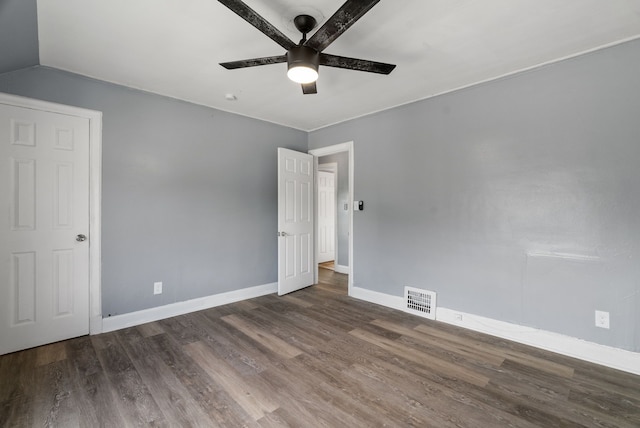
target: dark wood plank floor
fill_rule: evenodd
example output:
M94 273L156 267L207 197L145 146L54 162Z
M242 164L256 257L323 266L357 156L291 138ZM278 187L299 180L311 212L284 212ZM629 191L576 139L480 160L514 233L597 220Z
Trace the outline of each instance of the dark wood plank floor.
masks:
M321 284L281 297L271 295L97 336L82 337L0 357L0 427L58 426L63 427L189 426L258 427L358 427L363 426L480 427L640 427L640 377L391 310L346 297L346 276L321 268Z

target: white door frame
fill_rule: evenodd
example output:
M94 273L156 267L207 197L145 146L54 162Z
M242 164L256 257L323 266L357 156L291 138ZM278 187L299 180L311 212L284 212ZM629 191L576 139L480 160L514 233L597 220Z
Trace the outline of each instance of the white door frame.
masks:
M353 206L354 184L354 146L353 141L343 143L311 150L308 153L314 156L314 198L317 198L317 182L318 158L324 156L344 152L348 152L348 183L349 193L348 197L349 209L349 223L348 256L349 260L348 273L348 295L351 296L353 287ZM317 216L317 210L314 210L314 219L315 225L314 229L315 239L314 266L314 282L318 283L318 267L317 258L318 250L317 246L319 234Z
M89 193L89 324L89 334L98 334L102 332L101 279L101 199L102 135L102 112L12 95L0 92L0 103L13 106L62 114L89 119Z

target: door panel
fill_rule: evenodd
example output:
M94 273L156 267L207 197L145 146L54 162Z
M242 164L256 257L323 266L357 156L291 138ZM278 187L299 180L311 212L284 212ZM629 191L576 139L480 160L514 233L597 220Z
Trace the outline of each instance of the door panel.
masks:
M35 252L24 252L11 254L11 265L12 271L8 302L11 306L10 311L7 313L12 315L10 321L13 325L28 324L35 322L36 318L35 314L36 304L36 261Z
M10 215L0 217L0 354L40 345L89 333L89 243L75 240L77 234L89 234L89 119L49 112L0 104L0 160L2 175L0 179L0 211Z
M313 284L313 206L313 156L306 154L286 149L278 148L278 293L282 295Z
M31 159L10 159L12 174L8 181L12 183L11 190L11 202L12 206L10 209L12 216L12 230L35 230L35 224L35 160Z

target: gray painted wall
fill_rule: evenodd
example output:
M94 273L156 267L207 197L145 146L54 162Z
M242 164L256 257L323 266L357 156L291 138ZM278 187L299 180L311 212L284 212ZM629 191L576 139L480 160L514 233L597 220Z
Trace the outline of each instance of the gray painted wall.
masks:
M355 199L365 200L365 210L354 215L354 286L401 297L405 284L437 291L440 306L527 326L531 326L629 350L640 352L640 97L640 41L634 41L549 66L312 132L309 136L310 149L354 140L355 158ZM610 311L611 330L594 327L594 310Z
M39 55L36 0L0 0L0 74L39 64Z
M106 83L51 69L37 67L0 76L0 91L103 111L103 249L103 316L113 315L277 281L277 146L306 152L308 135L301 131ZM155 297L152 293L154 281L164 281L164 293Z
M328 163L337 163L337 201L336 205L337 211L337 223L336 227L337 233L337 241L336 245L338 256L337 264L348 267L349 265L349 255L348 250L349 244L348 240L349 236L349 210L344 210L344 205L347 203L350 209L351 205L348 195L349 190L348 151L335 154L321 157L317 160L319 164Z

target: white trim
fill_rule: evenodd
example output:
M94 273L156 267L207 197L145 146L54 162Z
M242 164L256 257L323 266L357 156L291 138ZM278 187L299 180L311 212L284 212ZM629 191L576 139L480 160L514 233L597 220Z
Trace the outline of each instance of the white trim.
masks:
M324 156L338 153L351 150L353 147L353 141L347 142L319 148L315 149L309 150L309 154L312 154L313 156L320 157Z
M345 274L349 274L349 266L339 265L334 263L334 271L338 273Z
M351 297L366 301L394 309L404 311L404 299L400 296L394 296L384 293L374 291L358 287L353 287Z
M316 149L309 150L308 153L314 156L314 198L317 198L317 182L316 178L318 169L318 158L324 156L344 152L348 152L348 184L349 190L348 201L350 201L349 208L349 237L348 241L349 243L348 254L349 264L347 272L340 272L348 274L348 295L351 296L353 288L353 241L354 237L353 228L353 207L351 201L354 201L354 142L351 141L343 143L324 147ZM314 279L317 284L318 278L317 247L314 256ZM317 243L318 232L317 215L314 210L315 234L314 238Z
M172 317L240 301L274 293L278 290L277 282L271 283L213 295L170 304L106 318L103 319L103 332L109 332L142 324Z
M313 214L314 228L313 226L314 234L314 254L313 258L314 278L314 284L318 284L319 275L318 258L319 248L318 250L319 234L319 223L318 218L317 207L315 208ZM316 156L310 151L308 153L313 155L313 178L314 184L313 182L314 201L317 206L318 194L318 173L319 167L318 160L318 156Z
M607 346L552 332L510 323L440 307L437 309L436 320L521 343L575 358L640 375L640 354L618 348Z
M90 294L90 334L100 334L102 330L101 274L101 218L102 210L101 206L102 184L102 114L101 112L95 116L89 118L90 124L90 204L89 210L90 214Z
M640 353L633 352L618 348L607 346L552 332L519 325L441 307L437 307L436 312L436 321L443 322L542 349L597 364L635 374L640 375ZM403 298L360 288L354 286L352 297L406 312Z
M89 334L99 334L102 330L101 283L101 188L102 166L102 112L71 106L28 98L4 93L0 93L0 103L26 108L85 118L89 120L90 139L89 144L89 178L90 182L89 209Z

